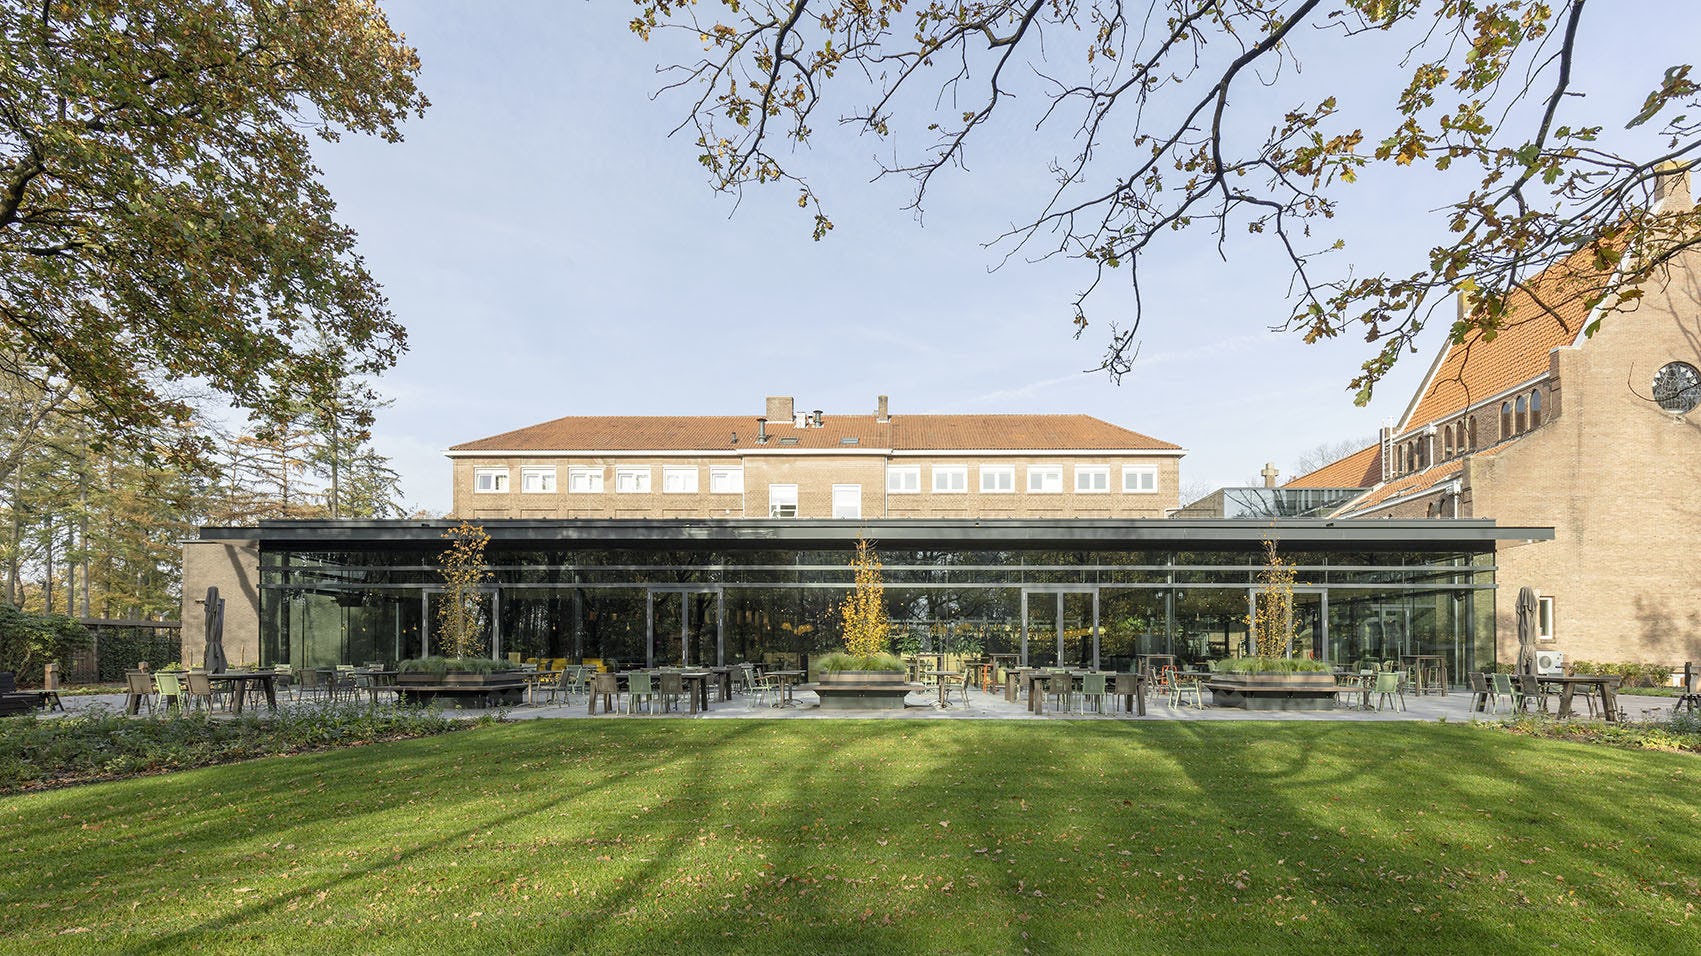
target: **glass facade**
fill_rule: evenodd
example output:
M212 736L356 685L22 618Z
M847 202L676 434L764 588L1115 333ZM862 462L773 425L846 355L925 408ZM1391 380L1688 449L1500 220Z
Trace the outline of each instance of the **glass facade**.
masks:
M1108 532L1061 546L1054 525L993 528L840 523L828 540L752 542L737 532L766 523L644 523L585 539L566 521L553 542L531 522L522 541L501 522L489 522L488 645L494 655L611 660L621 665L762 661L800 664L841 644L837 607L852 585L850 562L856 534L864 530L879 548L896 650L1015 654L1031 663L1129 668L1140 653L1168 653L1193 662L1247 653L1247 618L1255 599L1265 525L1246 525L1236 541L1214 532L1207 548L1190 547L1186 528L1160 544ZM1446 655L1453 675L1493 660L1493 538L1428 534L1420 546L1388 541L1391 522L1363 522L1377 533L1375 547L1335 538L1281 546L1298 568L1295 605L1299 652L1341 664L1421 653ZM435 526L375 523L321 541L297 528L287 535L261 533L261 662L306 665L385 662L432 653L441 541Z

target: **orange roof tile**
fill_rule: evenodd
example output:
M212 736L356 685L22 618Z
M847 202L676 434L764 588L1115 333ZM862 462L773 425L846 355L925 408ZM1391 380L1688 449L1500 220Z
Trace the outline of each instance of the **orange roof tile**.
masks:
M896 415L884 424L871 415L825 415L822 427L797 428L789 421L767 423L768 444L756 445L757 423L753 416L570 416L452 446L450 451L689 451L769 449L886 448L897 450L1180 450L1180 446L1125 429L1086 415Z
M1355 500L1343 509L1343 513L1358 515L1396 498L1422 493L1457 476L1463 469L1466 459L1452 459L1424 470L1387 483Z
M1550 351L1575 342L1589 318L1589 301L1610 276L1597 266L1594 247L1582 249L1541 272L1508 297L1505 325L1491 340L1473 330L1463 342L1451 344L1429 377L1424 390L1400 424L1399 433L1455 416L1469 406L1548 372Z
M1380 443L1363 449L1285 483L1285 487L1302 488L1369 488L1378 483L1381 477L1381 464Z

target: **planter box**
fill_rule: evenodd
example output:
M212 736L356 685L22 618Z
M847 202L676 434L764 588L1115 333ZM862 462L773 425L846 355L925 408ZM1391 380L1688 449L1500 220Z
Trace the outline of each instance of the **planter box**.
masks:
M1251 710L1292 711L1334 710L1336 705L1336 681L1333 674L1320 672L1249 674L1216 674L1204 684L1212 693L1213 706L1234 707Z
M428 673L410 672L397 674L396 687L400 698L404 703L451 708L486 708L523 704L527 682L517 670L485 674L452 672L440 675Z
M812 690L819 696L821 709L840 710L870 710L903 709L908 693L924 690L924 685L909 683L904 673L879 671L841 671L820 674L815 683L800 685L800 689Z

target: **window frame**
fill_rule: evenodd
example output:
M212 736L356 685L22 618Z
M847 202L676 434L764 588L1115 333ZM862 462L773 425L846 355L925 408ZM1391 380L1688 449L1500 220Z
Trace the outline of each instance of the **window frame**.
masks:
M1015 465L980 465L979 470L979 486L981 494L1014 494L1016 489L1015 484ZM988 479L995 477L1003 478L1006 487L989 487Z
M709 470L710 474L709 494L744 494L744 470L742 466L711 466ZM730 477L735 487L727 488L716 488L716 478L727 478Z
M1077 494L1107 494L1111 492L1110 479L1110 465L1076 465L1074 469L1074 489ZM1102 487L1083 487L1083 478L1098 478Z
M1028 494L1063 494L1063 465L1028 465L1026 489ZM1055 487L1049 489L1044 486L1052 483L1054 478Z
M862 493L860 484L833 484L831 488L830 509L832 519L849 520L860 520L862 516ZM841 514L839 498L842 492L854 495L855 514Z
M696 466L663 466L662 470L663 474L662 490L664 494L697 494L700 487L700 468ZM669 478L689 476L689 487L674 489L669 487Z
M509 492L511 485L511 469L504 466L480 466L474 468L473 481L474 492L480 494L504 494ZM482 487L485 478L492 478L491 487Z
M557 489L557 470L555 466L522 466L521 471L521 494L555 494ZM545 487L535 489L528 487L528 479L539 477L545 478Z
M1532 390L1529 396L1529 417L1528 422L1530 430L1539 427L1542 419L1542 403L1540 389Z
M886 472L886 489L888 494L921 494L921 467L917 465L888 465ZM899 479L906 479L905 483L914 485L908 488L896 486Z
M800 512L799 505L798 485L794 483L769 483L768 488L768 513L770 518L798 517ZM784 501L776 501L776 492L782 489L789 489L789 503ZM791 509L789 514L780 512L785 506Z
M966 465L936 466L931 468L931 488L933 494L966 494L968 490L968 469ZM958 487L943 487L940 479L956 477Z
M615 494L650 494L653 487L653 468L649 466L617 466L615 470ZM640 479L639 483L641 487L629 489L621 487L625 477L634 477Z
M1122 489L1124 493L1139 494L1158 494L1159 476L1159 468L1155 465L1124 465L1122 471ZM1137 475L1150 476L1150 488L1131 487L1130 479Z
M571 466L568 470L568 494L599 494L605 491L606 469L602 467L582 466ZM592 487L581 488L577 487L578 479L588 479Z

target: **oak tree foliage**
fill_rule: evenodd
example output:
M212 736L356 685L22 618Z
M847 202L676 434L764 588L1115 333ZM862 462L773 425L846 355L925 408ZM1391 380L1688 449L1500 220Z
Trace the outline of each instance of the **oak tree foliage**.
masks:
M49 401L74 393L86 407L83 418L97 440L131 440L167 422L190 420L194 407L169 389L174 382L196 381L246 408L263 408L278 395L319 395L346 369L372 374L391 366L405 347L404 333L355 248L356 235L334 218L335 207L309 149L313 138L332 141L350 132L399 141L403 121L428 106L415 84L421 62L371 0L0 0L0 360L6 372L32 380ZM185 431L175 453L204 452L204 439Z
M1180 230L1205 229L1222 245L1241 230L1269 238L1292 267L1293 303L1284 326L1314 341L1354 332L1373 345L1351 386L1362 404L1443 300L1465 293L1471 306L1450 328L1456 342L1476 330L1489 338L1508 321L1508 298L1525 293L1555 315L1578 299L1613 310L1634 303L1637 283L1697 240L1694 211L1649 208L1659 172L1689 170L1701 145L1701 90L1689 64L1613 63L1614 70L1647 77L1646 97L1629 115L1606 115L1579 85L1578 44L1591 23L1626 14L1623 6L1595 0L1106 0L637 0L630 28L645 40L679 30L702 55L664 68L665 88L684 100L684 120L714 187L733 192L764 182L791 186L820 240L833 225L803 168L820 126L838 124L881 139L879 176L909 177L918 211L937 175L968 163L971 149L996 150L1014 115L1037 121L1034 137L1056 146L1049 187L1034 192L1027 210L994 244L1010 256L1078 258L1086 273L1071 315L1079 336L1100 283L1119 270L1133 283L1133 314L1111 325L1103 369L1122 375L1137 353L1142 254ZM1346 262L1329 224L1353 184L1370 167L1427 167L1450 191L1435 198L1448 231L1410 271L1359 272ZM1298 80L1303 59L1348 55L1377 38L1406 52L1385 67L1395 79L1390 103L1369 103L1366 88L1321 93ZM1650 29L1684 5L1669 1L1637 6ZM1611 147L1626 127L1650 146L1633 156ZM1543 270L1560 263L1574 281L1531 283Z

